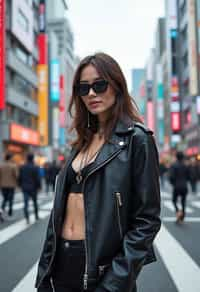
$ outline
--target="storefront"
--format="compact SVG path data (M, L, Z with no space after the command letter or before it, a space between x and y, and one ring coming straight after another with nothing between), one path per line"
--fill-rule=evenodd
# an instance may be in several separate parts
M198 156L200 153L200 129L199 125L194 125L194 126L188 129L189 130L185 132L185 140L187 144L187 147L185 151L185 154L190 157L200 157Z
M3 147L4 153L9 153L13 154L13 159L17 164L21 164L25 161L26 155L29 152L34 152L38 149L39 145L39 136L38 132L28 128L22 126L15 123L11 123L9 126L9 140L3 142Z

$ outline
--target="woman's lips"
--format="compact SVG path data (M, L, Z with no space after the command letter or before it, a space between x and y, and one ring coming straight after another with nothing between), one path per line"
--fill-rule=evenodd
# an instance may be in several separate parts
M99 106L100 103L101 105L101 102L91 102L90 104L89 102L89 106L92 108L95 108Z

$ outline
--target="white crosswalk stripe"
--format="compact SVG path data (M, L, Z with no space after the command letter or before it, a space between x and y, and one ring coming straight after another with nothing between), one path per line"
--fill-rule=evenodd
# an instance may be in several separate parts
M195 207L198 208L200 208L200 201L193 201L195 202L191 202L190 204Z
M170 201L164 201L163 203L165 207L167 207L170 211L175 212L175 209L173 203ZM193 209L189 207L186 207L186 212L189 213L193 213ZM180 209L180 203L177 204Z
M195 292L199 292L200 282L200 269L197 265L183 248L180 244L168 231L164 225L162 225L161 229L155 241L155 245L156 245L161 256L170 274L173 281L177 288L178 292L186 292L190 291Z
M37 262L25 276L17 285L12 291L13 292L34 292L37 290L34 288L35 278L36 278L37 266L38 263Z
M34 216L32 213L30 216L30 224L27 224L25 219L23 219L0 231L0 244L4 243L5 241L9 240L16 235L21 232L28 228L33 224L34 220ZM42 207L46 207L45 208L50 210L48 211L41 210L40 213L40 218L43 219L47 217L52 207L52 202L46 204Z

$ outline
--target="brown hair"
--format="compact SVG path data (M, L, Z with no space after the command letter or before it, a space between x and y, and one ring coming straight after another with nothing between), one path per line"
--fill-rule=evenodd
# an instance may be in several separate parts
M96 53L96 54L85 57L80 63L76 71L74 76L72 94L69 106L69 112L73 120L72 125L70 131L76 130L78 136L76 140L71 143L74 146L80 150L81 148L86 149L92 141L93 134L97 131L98 127L98 123L97 116L89 113L91 127L87 128L88 113L87 109L80 97L76 95L75 85L79 83L81 75L83 69L90 64L94 66L101 77L108 81L110 86L112 87L116 95L116 101L112 109L112 114L107 122L107 126L105 132L105 137L106 141L108 140L114 127L119 119L126 122L127 118L139 122L143 122L137 108L136 104L129 94L125 78L117 62L113 58L108 55L104 53ZM74 117L72 114L73 106L75 107L73 113L74 111Z

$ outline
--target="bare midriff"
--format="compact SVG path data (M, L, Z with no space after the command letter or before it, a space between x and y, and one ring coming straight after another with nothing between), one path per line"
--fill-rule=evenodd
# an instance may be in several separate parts
M85 239L85 222L84 207L84 203L83 194L81 193L76 193L70 192L68 196L68 199L66 205L65 216L62 229L62 237L66 239L73 240L80 240ZM91 153L95 153L96 149L99 149L103 144L104 140L99 140L99 139L95 134L94 137L92 144L90 148L91 149ZM79 168L81 159L83 154L80 152L74 160L72 164L73 169L77 172ZM89 163L91 163L95 160L96 156L91 159L91 161L89 158Z
M71 240L80 240L85 238L85 226L84 213L84 209L83 194L81 193L70 193L68 197L68 202L67 200L66 208L65 217L62 230L62 237Z

